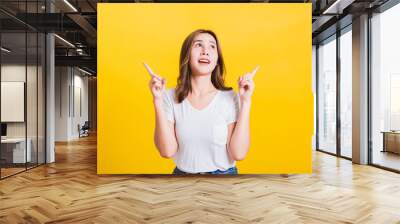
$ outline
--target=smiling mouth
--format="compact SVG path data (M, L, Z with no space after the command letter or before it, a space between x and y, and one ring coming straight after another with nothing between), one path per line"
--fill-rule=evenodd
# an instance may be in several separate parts
M199 59L198 62L199 64L203 64L207 65L210 64L210 60L206 59Z

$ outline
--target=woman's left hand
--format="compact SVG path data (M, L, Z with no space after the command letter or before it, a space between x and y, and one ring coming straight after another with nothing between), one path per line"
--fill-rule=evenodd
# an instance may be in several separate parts
M253 79L255 75L259 68L259 66L257 66L251 73L247 73L244 75L239 77L238 83L239 87L239 92L240 102L249 102L251 101L251 97L254 91L255 85Z

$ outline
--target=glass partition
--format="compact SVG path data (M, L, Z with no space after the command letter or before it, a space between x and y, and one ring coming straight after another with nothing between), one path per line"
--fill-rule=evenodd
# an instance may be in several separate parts
M27 145L26 135L27 131L26 112L26 93L27 87L26 82L27 72L26 59L27 61L26 46L26 32L3 33L1 35L1 84L1 121L2 127L1 152L1 172L2 178L26 170L26 162L31 162L31 152L29 147L30 141Z
M1 179L39 165L45 163L45 61L46 57L45 46L46 42L45 38L45 34L13 17L13 14L6 14L0 11L0 38L1 54L0 61L1 101L0 110L1 132L0 157L0 177ZM15 10L17 16L24 15L25 12L32 13L44 13L44 1L1 1L0 6Z

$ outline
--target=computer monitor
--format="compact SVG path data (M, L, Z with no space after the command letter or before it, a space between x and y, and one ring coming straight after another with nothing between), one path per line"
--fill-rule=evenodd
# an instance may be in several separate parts
M1 134L2 138L3 136L7 136L7 124L3 123L1 123Z

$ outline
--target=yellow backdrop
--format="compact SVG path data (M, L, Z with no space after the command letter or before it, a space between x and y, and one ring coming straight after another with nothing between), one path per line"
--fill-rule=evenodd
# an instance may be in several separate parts
M151 93L148 87L149 76L142 64L145 60L154 71L167 79L167 88L174 88L177 79L180 47L185 37L191 32L199 28L211 29L216 32L220 40L227 69L227 84L237 90L237 81L238 76L250 71L257 65L261 66L254 79L256 87L253 97L251 116L251 147L245 160L237 162L239 173L263 174L268 173L311 173L311 150L313 127L313 108L311 64L311 4L267 4L261 3L245 4L156 4L152 3L132 4L104 4L98 4L98 174L167 174L172 172L174 165L173 160L161 158L155 146L153 140L155 117Z

